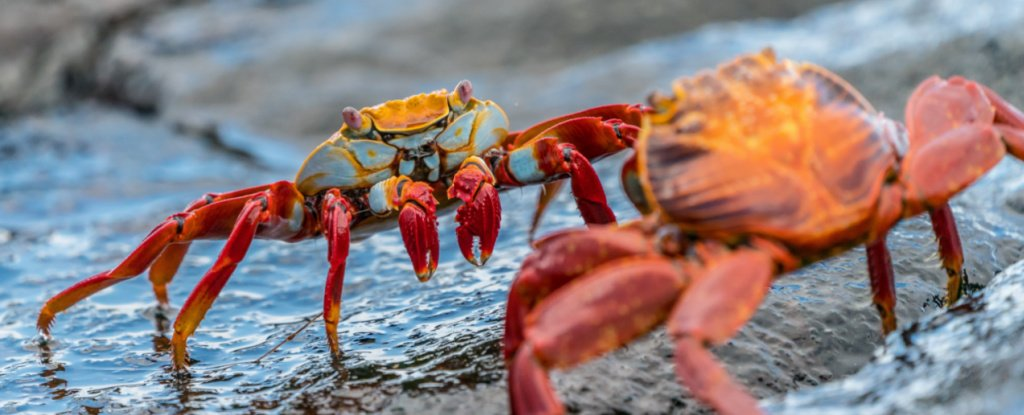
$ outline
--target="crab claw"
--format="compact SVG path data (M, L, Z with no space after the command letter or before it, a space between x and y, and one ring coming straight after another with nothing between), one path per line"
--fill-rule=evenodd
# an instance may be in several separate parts
M483 160L474 156L464 161L454 178L451 186L448 190L448 198L460 198L465 203L458 208L455 220L460 224L456 231L460 249L466 260L477 266L483 266L491 255L499 232L501 215L500 199L493 184L495 180L493 175ZM479 251L479 258L474 254L475 243Z
M460 224L456 231L460 249L466 260L477 266L483 266L492 254L500 226L501 208L497 190L489 183L482 183L479 188L473 200L460 207L456 215L456 221ZM479 260L475 255L473 247L478 240Z
M430 186L424 183L415 182L406 184L402 190L401 203L402 208L399 217L399 225L403 240L418 279L422 282L428 281L436 270L439 258L439 242L437 230L436 211L436 201L433 196Z

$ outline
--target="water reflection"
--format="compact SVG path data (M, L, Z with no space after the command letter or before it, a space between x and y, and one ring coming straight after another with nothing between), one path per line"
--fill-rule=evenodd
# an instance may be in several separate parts
M46 387L50 390L49 394L53 400L60 400L75 392L72 390L68 391L67 387L68 383L66 379L57 376L59 373L63 373L65 370L64 364L59 362L55 363L52 361L53 356L52 352L47 344L43 343L39 345L38 351L40 362L44 369L38 374L45 381L39 385Z

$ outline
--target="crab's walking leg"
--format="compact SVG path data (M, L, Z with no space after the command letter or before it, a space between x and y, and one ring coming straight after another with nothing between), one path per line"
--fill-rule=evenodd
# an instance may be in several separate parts
M632 232L614 227L597 227L587 230L567 230L546 236L535 243L537 249L525 259L520 271L510 287L506 311L504 342L505 359L510 360L523 342L526 316L535 306L553 292L604 263L626 257L654 255L656 251L651 240L639 232Z
M497 165L495 175L500 187L519 187L531 184L543 183L566 176L570 177L571 186L578 208L586 223L591 224L615 223L615 217L609 206L598 176L589 161L572 144L560 143L553 136L534 141L507 154Z
M437 267L439 256L439 242L437 230L436 208L437 202L433 195L434 189L429 183L416 182L405 176L390 178L375 184L370 190L369 201L370 207L374 214L385 215L399 208L399 227L415 272L419 280L424 282L430 279Z
M350 238L350 226L353 218L351 214L352 210L351 204L343 197L338 189L330 189L325 193L322 204L322 219L321 228L328 243L328 260L330 265L326 283L324 299L324 315L326 334L331 351L334 356L340 356L340 350L337 332L337 326L340 320L341 297L342 293L346 263L349 252Z
M507 158L499 161L495 172L500 186L521 186L530 184L551 182L566 175L570 176L573 192L582 215L588 224L615 222L615 216L608 207L604 193L590 162L631 147L639 135L645 110L644 106L619 104L599 107L547 120L521 132L510 134L511 152ZM551 191L559 189L557 185L545 186L548 195L543 194L529 234L533 235L547 204L543 198L552 198Z
M460 198L465 203L458 208L455 218L459 225L456 231L458 243L463 256L471 263L478 266L484 265L491 255L500 229L501 213L500 199L494 186L495 178L483 160L476 156L471 156L463 162L448 190L448 198ZM474 244L478 240L479 260L474 252Z
M244 205L238 214L222 251L212 266L199 282L183 305L176 319L171 344L173 366L180 369L187 365L186 341L195 330L239 263L242 261L258 231L265 237L282 240L297 240L311 236L317 227L304 204L305 198L290 182L277 182L263 192L247 197Z
M732 379L706 347L710 345L719 344L729 339L753 316L768 290L773 276L775 265L771 256L763 252L754 250L737 251L708 265L703 275L693 277L695 281L679 301L667 323L669 333L676 341L675 360L676 372L682 383L700 400L722 414L751 414L760 412L756 400Z
M157 258L150 267L149 278L156 297L161 306L167 307L169 303L167 292L167 286L177 272L191 244L190 242L179 242L168 246ZM251 195L266 190L271 184L266 184L224 193L207 193L187 206L183 212L188 213L216 202L228 199Z
M542 414L563 413L564 409L552 389L547 373L550 369L571 367L613 350L646 333L664 320L686 285L686 279L674 264L660 257L626 258L607 263L555 292L539 303L526 318L525 340L514 356L509 371L509 389L513 414Z
M186 340L194 331L238 264L244 257L254 237L258 226L267 207L267 200L263 197L256 197L248 201L243 208L223 250L212 267L200 281L185 302L174 324L174 332L171 342L174 368L182 368L186 366Z
M564 184L564 180L549 182L543 184L539 195L537 205L532 218L530 227L528 231L527 240L532 243L535 239L536 232L538 229L545 211L551 202L553 201Z
M77 283L54 296L45 303L40 312L37 323L38 329L45 335L49 335L49 330L55 315L87 297L113 284L136 276L145 271L167 246L202 237L222 237L228 234L235 219L247 200L247 196L220 201L191 211L172 215L162 223L154 228L139 246L112 270L102 272Z
M894 281L894 276L890 254L886 245L886 240L884 235L866 246L870 284L873 297L873 302L877 309L881 318L883 334L887 334L896 329L896 318L894 310L896 301Z
M958 300L963 292L962 281L964 273L963 268L963 256L962 245L950 204L946 203L938 208L929 211L929 215L939 248L939 254L942 261L942 266L947 274L947 287L946 306L950 306Z

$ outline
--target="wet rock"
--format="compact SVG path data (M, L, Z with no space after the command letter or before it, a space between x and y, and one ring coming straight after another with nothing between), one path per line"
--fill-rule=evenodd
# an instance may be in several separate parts
M121 103L142 112L153 112L156 85L136 78L136 74L125 70L113 62L100 63L113 36L152 13L170 0L119 0L85 1L71 0L43 3L30 0L12 0L4 3L0 15L0 55L5 56L0 65L0 116L7 116L64 103L69 99L88 97L115 103Z
M136 31L122 32L112 43L108 60L126 65L158 83L162 89L161 103L170 118L202 123L232 123L263 135L299 140L312 147L340 125L339 111L345 106L366 106L415 92L453 87L462 78L472 79L480 96L504 103L514 125L524 126L556 114L579 109L580 101L559 107L518 97L516 79L543 77L580 61L646 39L685 31L715 20L739 19L746 16L787 17L814 5L830 3L835 0L790 0L776 3L658 0L636 7L629 1L576 2L435 0L413 3L394 1L339 4L331 1L203 3L182 7L153 18Z
M1024 407L1024 364L1019 345L1024 344L1024 263L1018 262L1005 270L979 295L961 302L947 313L928 316L912 324L901 333L889 337L870 363L854 375L819 387L800 390L770 404L767 409L776 414L814 413L835 415L846 414L887 414L896 413L1001 414L1019 413Z

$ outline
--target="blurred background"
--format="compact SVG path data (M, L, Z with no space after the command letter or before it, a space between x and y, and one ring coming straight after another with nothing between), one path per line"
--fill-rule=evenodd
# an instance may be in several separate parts
M770 45L782 57L816 62L844 76L881 110L899 120L907 94L926 76L962 74L985 83L1012 101L1024 106L1024 2L993 0L714 0L484 1L454 0L347 2L320 0L209 1L111 0L5 0L0 9L0 288L0 412L278 412L507 413L500 339L506 289L528 249L525 232L537 193L533 188L503 194L504 224L493 260L475 270L459 256L451 217L441 217L442 262L437 276L427 284L416 283L396 229L353 244L340 327L346 357L332 364L319 321L266 359L256 359L318 312L327 265L325 241L256 243L189 344L196 363L188 378L169 373L168 336L145 277L122 283L84 301L58 318L53 341L41 347L33 325L40 304L58 291L121 260L156 223L200 195L292 177L308 152L340 126L340 111L473 81L476 95L502 104L516 129L571 111L613 102L639 102L653 89L665 89L673 79ZM899 317L907 330L882 340L870 298L862 249L810 267L778 282L754 321L735 339L715 350L735 376L779 413L1023 413L1024 364L1019 351L1024 315L1006 299L1021 294L1021 271L999 273L1022 257L1023 168L1011 159L954 202L967 252L967 268L980 291L954 313L940 313L934 302L945 288L928 222L920 218L904 222L890 240L898 275ZM555 383L571 411L587 413L702 413L673 377L668 337L660 330L624 349L575 370L555 374ZM220 250L218 242L199 242L170 288L177 308ZM637 217L618 186L618 157L599 163L613 206L623 220ZM544 222L543 232L583 224L565 193Z

